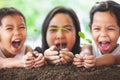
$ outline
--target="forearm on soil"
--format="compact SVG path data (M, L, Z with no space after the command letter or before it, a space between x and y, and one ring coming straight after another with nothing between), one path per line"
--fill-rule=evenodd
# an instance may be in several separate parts
M23 67L23 65L22 60L13 58L0 58L0 68L12 68Z
M120 65L120 54L116 55L115 56L115 63L116 65Z
M111 65L115 64L115 56L110 54L105 54L101 56L96 58L96 66L100 66Z

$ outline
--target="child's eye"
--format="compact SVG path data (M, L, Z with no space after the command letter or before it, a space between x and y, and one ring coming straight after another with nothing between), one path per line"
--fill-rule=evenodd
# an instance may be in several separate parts
M12 30L14 28L8 27L7 26L6 30Z
M108 28L109 31L110 29L110 31L115 29L111 28Z
M21 26L20 29L26 29L26 27L25 26Z
M63 30L66 31L71 31L72 29L70 25L68 25L64 27Z
M97 31L101 29L99 28L93 28L93 30Z
M71 28L70 27L66 27L62 29L65 31L71 31Z
M57 28L51 27L49 30L54 32L58 30Z

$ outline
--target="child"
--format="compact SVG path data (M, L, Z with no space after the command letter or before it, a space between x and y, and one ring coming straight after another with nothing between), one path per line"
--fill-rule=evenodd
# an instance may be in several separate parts
M31 48L28 46L24 45L24 44L26 37L26 23L24 15L19 11L16 9L11 7L9 8L1 8L0 11L0 68L6 68L23 67L27 68L38 67L44 65L44 56L43 58L42 54L38 54L37 52L33 52ZM37 58L33 57L33 54L37 56Z
M80 30L80 24L77 16L75 12L71 9L60 6L58 7L57 7L50 11L48 15L46 17L43 24L42 29L42 48L45 58L49 64L65 64L73 61L74 54L79 53L80 51L80 40L78 34L78 33ZM39 47L36 48L37 51L41 51Z
M109 1L98 2L93 6L90 12L90 27L93 39L95 43L96 44L92 45L92 54L96 57L96 61L94 62L91 61L93 60L89 60L90 64L93 63L95 63L95 65L89 66L88 64L88 67L99 66L104 65L108 65L119 64L120 62L120 44L117 43L118 40L120 35L120 4L117 3L111 0L110 1L108 0ZM74 59L74 64L77 66L82 63L81 57L76 56Z

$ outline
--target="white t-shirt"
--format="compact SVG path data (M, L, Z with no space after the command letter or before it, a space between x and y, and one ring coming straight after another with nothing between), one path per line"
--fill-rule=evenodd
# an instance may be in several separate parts
M19 53L15 56L12 58L16 58L21 59L24 54L25 54L26 46L23 46L20 52L21 53ZM1 57L6 58L6 57L0 49L0 55Z
M99 57L99 56L103 55L100 50L95 43L94 45L93 43L92 48L92 52L95 57ZM111 52L111 54L116 55L116 54L120 54L120 44L118 44L118 46L114 49L115 50Z

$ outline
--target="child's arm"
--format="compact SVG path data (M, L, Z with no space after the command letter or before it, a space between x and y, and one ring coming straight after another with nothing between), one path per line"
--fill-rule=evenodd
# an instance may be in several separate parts
M115 64L115 55L109 54L110 53L106 54L105 54L101 56L96 58L96 62L95 66L100 66L107 65L111 65Z
M21 59L9 58L4 58L0 57L0 68L10 68L21 67L25 67L22 65L23 63Z
M34 57L33 57L31 52L27 53L27 54L23 56L24 57L20 59L12 58L4 58L0 57L0 68L16 68L20 67L31 68L33 67L34 59Z
M117 64L120 63L120 55L115 57L115 55L112 55L112 54L108 53L96 58L96 61L94 66L114 65L113 64ZM94 54L92 53L92 45L85 45L85 46L83 46L82 51L86 49L90 50L90 52L91 54ZM115 60L116 60L116 61ZM116 63L115 63L116 62Z
M120 54L114 55L115 57L115 63L113 64L120 65Z
M120 63L120 54L114 55L113 55L109 53L107 54L105 54L100 57L96 58L96 62L97 60L96 65L96 66L109 65L114 65L112 64L119 65Z

